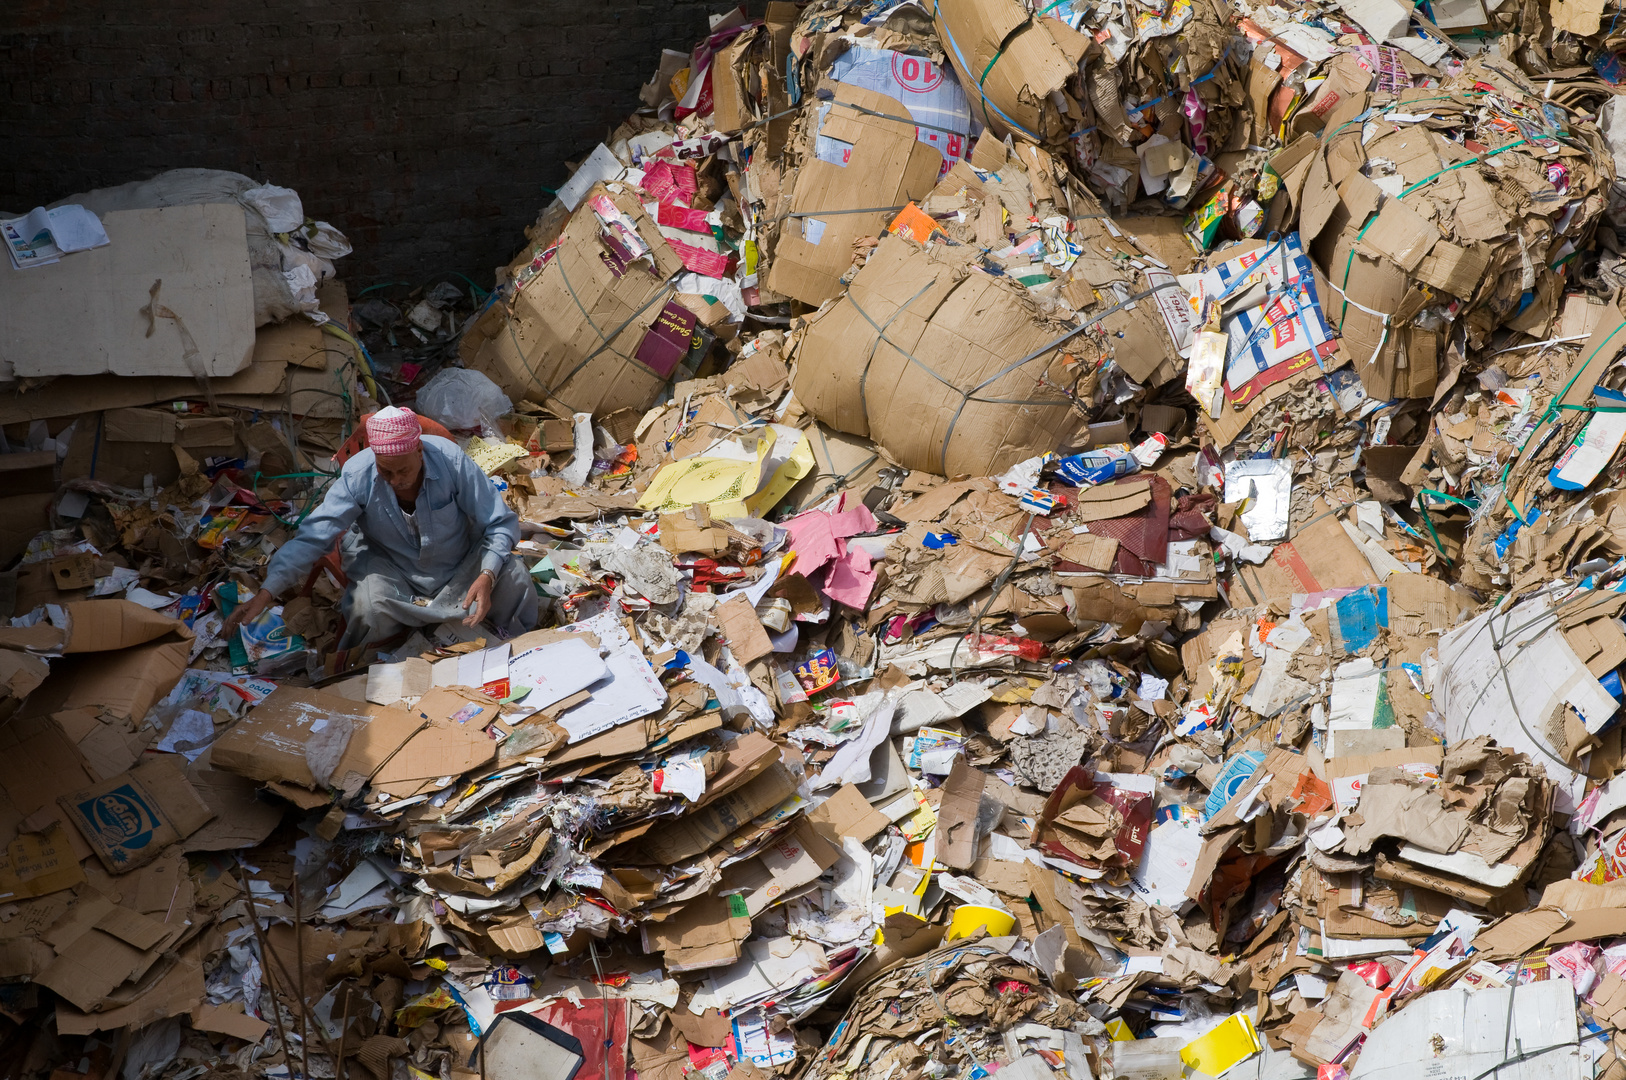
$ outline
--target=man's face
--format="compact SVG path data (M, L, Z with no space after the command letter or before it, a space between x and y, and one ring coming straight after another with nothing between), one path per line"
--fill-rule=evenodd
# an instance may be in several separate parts
M375 455L376 466L379 474L399 496L410 496L415 492L422 470L422 449L415 449L407 453L391 455Z

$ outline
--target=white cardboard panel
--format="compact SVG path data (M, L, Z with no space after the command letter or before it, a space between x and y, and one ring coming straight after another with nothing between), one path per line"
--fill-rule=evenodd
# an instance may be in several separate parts
M136 376L195 376L187 362L183 336L175 320L160 317L150 337L146 308L154 281L162 281L157 303L177 313L195 342L204 373L211 377L232 375L249 365L255 341L255 314L244 210L233 202L109 212L102 220L111 242L107 246L65 256L56 264L22 271L0 262L0 355L18 377L107 373Z

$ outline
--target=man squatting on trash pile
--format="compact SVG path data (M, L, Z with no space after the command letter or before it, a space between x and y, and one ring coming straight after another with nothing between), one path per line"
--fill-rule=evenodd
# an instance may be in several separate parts
M338 648L348 649L388 638L408 627L430 626L456 619L471 627L486 620L507 636L536 628L539 604L522 561L510 553L519 537L518 519L477 464L449 439L423 433L418 416L409 409L387 407L365 420L368 447L350 458L316 510L301 525L296 536L278 550L270 562L262 589L232 612L224 627L227 635L303 582L316 561L341 539L342 567L349 582L340 605L347 624Z

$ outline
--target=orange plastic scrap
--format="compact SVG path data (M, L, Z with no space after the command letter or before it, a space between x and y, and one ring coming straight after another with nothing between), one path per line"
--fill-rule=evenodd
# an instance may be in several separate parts
M942 231L936 220L918 208L914 202L910 202L897 216L890 225L888 231L895 234L906 235L921 243L925 243L933 233Z

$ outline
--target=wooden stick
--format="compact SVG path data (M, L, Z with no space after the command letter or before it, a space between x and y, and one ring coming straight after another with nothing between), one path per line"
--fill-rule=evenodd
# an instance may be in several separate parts
M283 986L291 989L294 984L294 979L289 973L284 962L279 954L273 953L271 959L274 963L280 979ZM269 922L269 913L266 920Z
M301 1064L302 1080L309 1080L308 1050L310 1037L309 1016L309 1004L305 986L305 971L303 941L303 924L301 914L301 889L296 866L292 875L292 883L296 956L297 992L299 996L302 1043L301 1050Z
M346 1080L346 1058L345 1054L348 1030L348 1022L350 1011L350 989L345 987L337 1066L336 1065L337 1080Z
M291 989L296 982L289 973L280 953L276 953L266 948L266 955L262 957L262 963L266 966L274 964L283 986ZM269 912L266 920L269 922Z
M269 960L271 955L265 935L261 929L249 877L239 855L237 862L251 918L251 922L262 953L262 973L265 986L272 998L274 1019L285 1060L291 1075L292 1067L291 1053L288 1046L286 1031L282 1021L280 1005L275 986L272 980Z
M133 1038L130 1028L124 1027L120 1032L111 1060L102 1073L103 1077L110 1078L117 1077L126 1057Z

